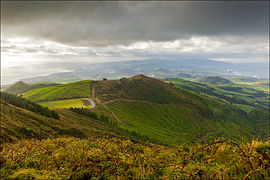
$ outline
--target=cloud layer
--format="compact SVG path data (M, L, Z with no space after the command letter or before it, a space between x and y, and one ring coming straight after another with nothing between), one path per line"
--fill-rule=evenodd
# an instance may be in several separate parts
M74 2L69 1L65 2L42 1L34 2L21 1L13 2L3 1L1 5L1 63L2 77L6 83L27 77L50 74L49 73L72 70L71 65L64 69L60 66L54 67L53 63L86 63L153 58L180 58L189 57L219 60L233 62L268 62L269 54L269 1L240 1L236 2L230 1L205 1L151 2L123 2L119 1L95 2L88 1Z
M177 2L78 2L11 2L2 2L2 30L4 37L21 36L29 36L35 39L44 39L61 43L79 46L96 46L119 45L128 44L139 41L168 41L177 39L188 38L195 35L200 36L263 36L267 36L269 31L269 2L227 2L223 1L217 2L188 2L181 1Z

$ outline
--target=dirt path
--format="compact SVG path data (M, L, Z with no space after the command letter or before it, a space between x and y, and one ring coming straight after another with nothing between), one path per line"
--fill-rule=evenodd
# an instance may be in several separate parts
M94 101L95 97L95 84L93 84L92 89L92 95L91 97Z
M116 120L122 123L123 123L123 121L115 115L115 113L111 110L104 104L101 104L102 106L110 112L111 112L111 113Z

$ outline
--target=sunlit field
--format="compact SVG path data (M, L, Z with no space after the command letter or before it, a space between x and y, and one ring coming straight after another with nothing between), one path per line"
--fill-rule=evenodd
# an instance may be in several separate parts
M91 105L85 103L84 100L80 99L67 99L69 100L64 100L48 101L40 103L39 104L46 107L51 108L61 108L78 107L91 107Z

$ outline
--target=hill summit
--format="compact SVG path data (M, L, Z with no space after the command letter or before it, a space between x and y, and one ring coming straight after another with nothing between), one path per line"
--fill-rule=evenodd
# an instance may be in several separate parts
M219 77L220 76L208 76L210 77L205 77L201 79L200 78L200 82L204 83L215 84L233 84L233 82L227 79Z
M194 94L188 93L184 90L174 86L172 83L166 83L160 80L142 75L138 75L130 78L122 78L119 80L114 80L100 81L95 84L96 97L102 101L106 101L118 99L137 100L150 102L155 103L163 104L176 103L181 103L186 100Z
M31 86L27 84L22 81L18 81L18 82L4 90L6 92L13 94L18 94L23 93L30 90L31 88Z

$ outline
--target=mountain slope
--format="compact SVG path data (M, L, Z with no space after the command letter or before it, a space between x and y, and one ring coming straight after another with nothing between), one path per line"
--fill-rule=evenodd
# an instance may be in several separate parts
M167 144L176 144L180 141L197 141L216 138L223 136L238 139L242 137L250 139L253 136L256 128L261 129L261 126L256 126L252 119L248 119L248 114L222 100L194 92L191 92L175 86L170 83L166 83L156 79L141 75L130 78L123 78L119 80L115 80L99 81L94 85L96 94L97 101L102 105L109 109L122 128L137 132Z
M42 88L35 89L28 91L23 94L23 97L33 101L41 101L56 100L67 99L85 97L91 97L91 82L93 81L87 80L83 80L85 81L80 81L73 83L63 84L55 86Z

